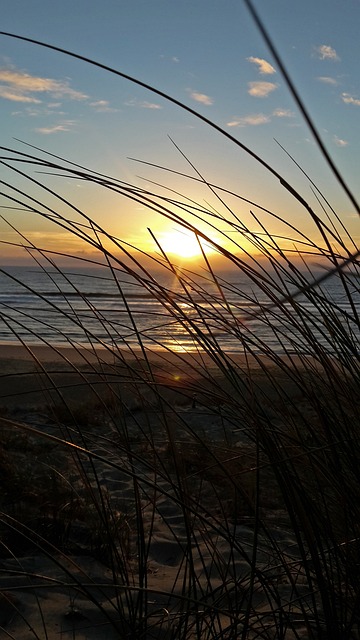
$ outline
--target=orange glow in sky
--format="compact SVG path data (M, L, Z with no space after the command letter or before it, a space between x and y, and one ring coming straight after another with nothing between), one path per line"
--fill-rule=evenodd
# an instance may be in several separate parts
M359 241L358 214L325 162L273 56L262 39L245 2L223 3L214 1L169 3L134 0L91 2L67 0L60 3L18 1L7 4L2 14L2 31L42 40L114 68L116 75L72 57L2 35L0 67L0 119L5 157L0 171L3 184L0 206L0 264L26 257L27 246L88 257L104 247L120 254L122 248L159 256L159 248L147 230L152 229L162 250L176 262L202 262L199 240L186 229L193 224L224 248L238 255L258 255L262 241L266 252L278 244L290 251L295 247L311 257L311 242L324 242L311 209L328 226L330 216L340 238ZM358 170L360 89L358 78L360 3L326 0L295 2L257 2L261 17L328 152L355 197L359 197ZM213 262L225 259L218 250L201 239L202 246ZM19 154L33 154L34 165ZM176 223L184 218L184 230Z

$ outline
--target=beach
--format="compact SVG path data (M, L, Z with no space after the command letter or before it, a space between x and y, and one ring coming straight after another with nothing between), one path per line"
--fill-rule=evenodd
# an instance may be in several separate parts
M301 594L303 607L310 607L311 598L296 539L270 465L258 444L261 429L270 427L291 446L292 454L302 455L297 441L304 416L320 429L319 418L293 376L294 363L284 359L270 363L266 358L229 356L230 367L199 354L146 354L70 348L5 344L0 346L1 388L1 468L3 495L2 547L0 569L1 625L10 637L25 638L29 625L42 639L44 624L49 638L104 639L133 636L134 629L146 614L147 638L169 638L186 615L194 638L210 624L213 635L243 616L250 598L252 626L270 624L275 606L261 577L253 588L252 563L256 551L257 572L278 585L290 617L299 617L297 601ZM254 524L260 515L268 528L254 532ZM198 630L196 610L207 611ZM257 496L257 470L261 468L262 488ZM299 637L305 636L305 625L295 623ZM309 360L309 371L316 375L315 361Z
M17 399L23 404L35 404L44 400L43 393L55 387L79 399L80 391L88 390L89 376L101 384L101 375L118 373L122 371L125 377L129 378L129 371L146 373L150 370L143 353L139 350L127 351L123 349L105 348L90 348L83 345L75 347L60 345L54 346L38 344L23 345L12 342L0 343L1 398L0 402L7 406L16 403ZM266 386L266 379L275 373L282 378L282 384L291 384L291 378L286 371L294 367L302 367L305 361L310 369L321 369L314 358L294 355L290 358L284 356L274 359L261 355L230 353L220 363L207 354L163 351L152 352L147 350L146 355L159 384L172 389L194 385L194 393L199 380L202 386L214 376L225 377L220 371L227 367L235 367L245 379L249 372L259 386ZM51 380L46 378L48 374L52 376Z

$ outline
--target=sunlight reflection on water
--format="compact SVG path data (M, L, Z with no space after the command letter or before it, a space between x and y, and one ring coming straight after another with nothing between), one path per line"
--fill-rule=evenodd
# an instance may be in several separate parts
M123 347L138 348L140 340L153 350L166 349L177 353L194 352L199 348L198 335L205 342L229 352L242 352L244 338L254 351L264 349L263 345L279 353L286 349L307 350L306 337L296 327L292 318L297 319L297 310L289 303L278 309L260 310L265 302L270 303L264 293L251 282L239 282L232 273L233 281L226 280L226 301L221 297L216 287L207 281L192 289L190 299L180 286L164 290L163 303L135 282L128 281L122 284L126 304L111 278L92 277L90 272L73 273L66 280L56 273L51 278L41 270L8 269L9 274L18 278L19 282L0 274L0 341L18 341L20 337L30 343L45 342L53 344L71 343L84 344L116 344ZM339 311L332 317L335 307L319 309L310 299L297 300L309 327L324 345L332 341L334 328L343 326L354 339L354 344L359 338L356 327L351 325L347 316L351 317L351 307L337 278L327 284L326 297L337 305Z

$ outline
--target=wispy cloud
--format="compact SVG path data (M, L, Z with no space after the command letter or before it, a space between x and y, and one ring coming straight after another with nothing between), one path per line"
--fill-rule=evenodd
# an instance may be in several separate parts
M276 90L278 85L274 83L269 82L259 81L260 82L254 81L256 82L248 82L248 92L251 96L260 98L264 98L266 97L275 90Z
M45 135L49 135L61 132L66 132L71 130L75 123L74 121L69 120L67 121L63 121L57 124L51 126L45 127L36 128L35 131L38 133Z
M198 102L207 106L211 106L214 102L212 98L209 96L205 94L195 91L190 91L190 97L194 100Z
M339 138L335 135L333 138L335 144L339 147L344 147L348 146L349 143L346 140Z
M264 75L268 75L276 73L276 71L274 67L268 62L264 59L256 57L248 57L247 60L248 61L252 63L257 65L259 70L260 74Z
M155 110L162 109L162 107L160 104L156 103L148 102L149 101L144 101L139 104L139 106L142 108L146 109Z
M272 115L276 117L283 118L291 118L295 117L295 113L290 110L281 108L278 108L274 110Z
M55 117L58 118L65 116L65 111L61 111L58 107L62 105L55 104L55 107L51 103L45 107L41 103L40 106L31 106L33 105L26 106L23 110L11 113L12 115L23 116L21 117L27 116L33 118Z
M360 106L360 99L353 97L351 94L347 93L342 93L341 97L344 103L349 104L354 104L352 105Z
M316 53L320 60L329 60L336 61L340 60L340 59L335 49L328 45L322 44L324 45L317 46L315 49Z
M338 85L338 81L335 79L331 77L325 76L320 76L322 77L317 77L317 80L323 83L333 85L335 86Z
M163 108L160 104L148 102L149 101L141 101L136 99L132 99L124 103L126 106L133 107L148 109L153 110L158 110Z
M235 127L256 126L266 124L272 120L269 116L259 113L261 114L251 114L247 116L235 119L227 123L227 127Z
M160 54L160 58L166 61L170 61L174 63L179 63L180 61L179 57L177 56L171 56L169 57L168 55Z
M108 101L104 100L96 100L98 101L91 102L89 103L91 107L93 107L96 112L114 112L118 111L117 109L110 107L110 105Z
M80 101L85 100L89 97L81 92L72 89L67 81L61 81L38 76L33 76L25 72L12 69L6 69L2 68L0 71L0 97L16 102L31 103L40 103L41 101L39 94L49 94L57 99L64 98Z
M40 104L41 100L35 98L24 94L11 87L4 85L0 85L0 98L1 98L15 102L38 104Z

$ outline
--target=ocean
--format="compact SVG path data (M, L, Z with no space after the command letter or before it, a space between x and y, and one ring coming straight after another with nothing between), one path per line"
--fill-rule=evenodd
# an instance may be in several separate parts
M18 342L22 340L30 344L113 346L138 349L141 342L153 350L168 349L179 352L194 351L199 348L198 335L210 349L219 347L227 352L242 353L245 346L255 353L264 353L268 349L279 354L286 353L311 352L315 341L330 352L346 348L352 355L359 353L360 333L354 309L360 314L359 280L348 277L347 282L354 306L353 308L338 275L331 277L311 294L297 296L294 302L284 300L285 292L275 290L278 279L273 275L275 285L264 288L244 274L229 272L221 275L218 285L205 276L188 275L185 288L172 273L162 277L159 286L148 279L143 283L123 272L117 272L117 282L110 271L102 268L64 268L62 273L38 267L2 267L0 273L0 342Z

